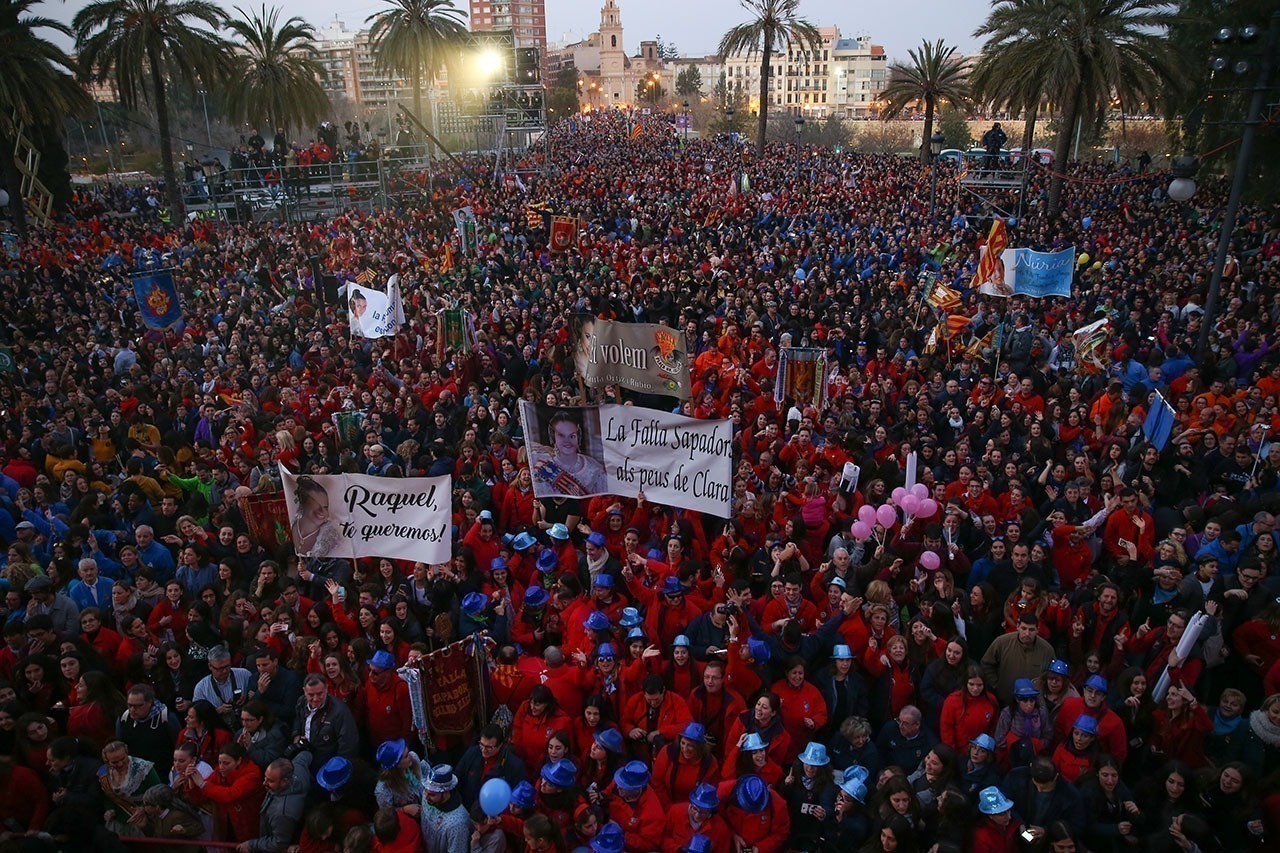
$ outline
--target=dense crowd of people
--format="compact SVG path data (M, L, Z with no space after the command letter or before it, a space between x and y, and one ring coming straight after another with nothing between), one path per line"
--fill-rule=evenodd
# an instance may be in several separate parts
M1277 240L1275 208L1245 205L1214 319L1203 311L1224 194L1212 179L1186 204L1165 197L1168 176L1109 165L1071 165L1062 216L1046 214L1048 169L1034 169L1024 219L1009 221L1010 245L1079 252L1071 298L989 298L969 287L992 211L952 194L930 215L927 167L913 160L777 145L761 156L725 137L681 144L659 119L600 112L555 126L551 169L533 152L519 181L490 173L481 161L397 209L304 223L249 225L111 217L137 195L86 189L70 208L72 223L34 233L0 269L11 371L1 373L0 524L4 621L0 668L0 850L185 850L182 840L217 839L244 851L735 851L1223 851L1272 849L1280 831L1280 483ZM642 494L535 500L515 404L524 399L561 405L624 401L735 422L733 512L727 520L653 504ZM279 463L303 474L453 475L453 559L446 564L310 559L250 528L248 502L280 489ZM689 401L583 387L574 374L570 319L580 313L682 329L694 360ZM491 661L486 718L463 745L415 725L405 666L479 630ZM399 272L407 319L395 338L356 338L325 280L371 270L377 282ZM773 400L778 349L822 346L830 357L825 400ZM163 332L142 327L127 273L172 267L183 304L181 325ZM554 253L529 204L543 204L584 224L572 249ZM476 321L472 347L437 347L437 310L464 308ZM450 248L453 209L468 204L479 221L475 255ZM1073 331L1106 317L1103 365L1077 357ZM1152 444L1142 427L1159 394L1175 411L1167 445ZM928 272L961 294L945 314L926 302ZM507 782L509 804L481 793L493 778ZM1209 352L1196 353L1202 323L1211 321Z

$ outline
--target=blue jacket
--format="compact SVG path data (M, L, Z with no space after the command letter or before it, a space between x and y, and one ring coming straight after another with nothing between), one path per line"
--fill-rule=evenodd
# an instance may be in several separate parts
M73 580L67 588L67 596L82 610L88 607L96 607L108 610L112 605L112 591L114 582L100 574L95 585L96 599L87 585L79 579Z

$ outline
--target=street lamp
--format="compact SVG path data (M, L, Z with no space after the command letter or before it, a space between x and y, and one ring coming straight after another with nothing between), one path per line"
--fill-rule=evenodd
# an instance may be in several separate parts
M1250 103L1241 138L1231 188L1219 232L1219 239L1205 302L1198 342L1198 353L1202 359L1208 353L1210 331L1215 324L1222 279L1237 219L1238 211L1248 177L1258 127L1261 123L1262 112L1271 84L1273 69L1280 43L1280 6L1276 6L1271 16L1256 78L1252 87ZM1214 40L1221 44L1235 39L1247 45L1257 39L1259 31L1256 26L1248 25L1235 32L1227 28L1219 30ZM1249 63L1242 61L1236 63L1233 69L1238 76L1249 71ZM1187 187L1183 184L1180 191Z
M796 136L796 180L798 185L800 177L800 167L801 169L800 155L801 135L805 120L803 114L797 114L794 121Z
M1197 189L1194 178L1199 168L1199 161L1192 153L1186 152L1173 160L1171 164L1171 171L1174 177L1168 188L1167 193L1170 198L1177 202L1186 202L1193 197Z
M691 123L690 116L690 103L687 99L683 101L683 107L685 116L684 133L684 140L687 145L689 127Z
M208 149L211 153L213 149L212 142L211 128L207 104L208 91L201 89L197 92L201 97L206 127Z
M945 137L940 131L934 133L930 138L929 143L931 155L930 161L931 181L931 193L930 216L936 216L937 165L937 159L945 144Z

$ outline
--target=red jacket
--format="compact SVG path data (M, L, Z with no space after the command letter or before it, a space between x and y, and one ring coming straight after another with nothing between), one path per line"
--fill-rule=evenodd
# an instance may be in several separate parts
M1181 714L1175 721L1166 706L1159 708L1153 712L1153 725L1150 745L1152 752L1166 760L1178 760L1196 770L1209 764L1204 751L1206 737L1213 729L1213 722L1203 707L1198 703L1190 712Z
M967 753L969 742L980 734L992 732L1001 709L995 696L988 692L976 698L969 696L967 689L962 688L950 694L944 701L941 711L940 733L942 742L958 752Z
M770 789L770 804L759 814L751 814L739 808L734 798L735 781L722 783L720 793L725 820L733 834L742 838L748 847L752 847L759 853L781 853L789 847L790 820L786 803L779 794Z
M820 692L812 683L804 681L799 688L794 689L785 678L774 683L770 689L781 699L780 715L790 740L790 745L784 756L785 760L778 762L788 768L807 742L816 738L817 734L827 723L828 715L826 703ZM809 728L804 721L807 717L815 722L813 728Z
M1103 750L1110 754L1122 763L1127 756L1128 741L1123 723L1118 716L1104 705L1101 710L1088 712L1098 719L1098 742ZM1057 715L1054 732L1056 741L1061 742L1067 739L1076 720L1087 710L1083 698L1078 696L1065 699Z
M383 842L374 837L371 850L375 853L419 853L423 848L423 844L419 822L402 811L397 811L398 827L397 835L392 841Z
M1019 843L1019 835L1022 825L1016 818L1012 818L1007 826L1001 827L988 818L984 818L974 830L972 841L969 848L972 853L1016 853L1021 849Z
M650 788L646 788L635 802L629 803L622 799L615 786L611 785L606 790L608 802L608 817L622 828L625 835L625 850L629 853L649 853L662 847L665 815L657 794Z
M714 814L696 828L691 825L688 803L680 802L671 806L667 811L665 832L663 836L662 853L680 853L695 833L704 835L711 841L713 853L727 853L731 850L732 834L723 817L718 814Z
M685 803L698 783L719 784L719 762L711 754L694 761L686 761L680 751L678 739L660 749L654 761L651 783L665 810L675 804Z
M651 720L645 695L642 691L632 696L628 700L621 719L621 728L625 738L634 727L648 732L659 731L666 741L675 741L688 723L692 720L687 704L683 698L670 691L666 691L663 699L656 712L656 719Z
M803 632L809 632L814 629L818 615L818 609L813 603L802 598L799 604L794 608L789 607L784 597L770 599L765 608L761 625L766 632L775 633L774 623L781 620L792 618L798 619L801 623Z
M408 684L397 674L393 672L387 690L378 690L371 677L366 678L362 691L364 715L370 742L376 744L402 738L411 741L413 734L412 712Z
M256 838L260 835L259 810L265 793L261 783L261 771L252 761L246 759L228 776L224 777L220 771L216 771L208 777L203 788L193 788L192 801L214 803L218 808L214 826L228 832L232 841L243 842Z
M514 714L510 741L513 749L528 768L540 768L544 762L548 740L558 730L571 731L572 725L570 718L561 711L536 717L531 713L529 701L525 700Z

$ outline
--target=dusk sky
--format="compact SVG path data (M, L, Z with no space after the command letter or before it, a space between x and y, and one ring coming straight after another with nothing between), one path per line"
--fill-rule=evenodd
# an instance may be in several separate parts
M894 58L905 58L907 49L918 45L922 39L942 38L970 53L980 46L971 33L986 18L989 0L899 0L851 3L846 0L802 0L801 13L818 25L837 25L846 38L866 32ZM628 52L637 52L639 41L661 35L687 55L701 55L713 52L721 35L729 27L746 19L746 13L735 0L619 0ZM281 5L286 13L301 16L320 27L337 16L352 30L362 28L364 19L386 6L375 0L330 0L318 3L307 0L269 0L268 5ZM602 0L547 0L548 38L556 42L566 31L580 38L597 29ZM68 22L87 3L83 0L41 3L33 12ZM223 1L221 5L232 15L237 4ZM468 6L466 0L455 0L464 13ZM259 3L241 2L242 8L255 8Z

